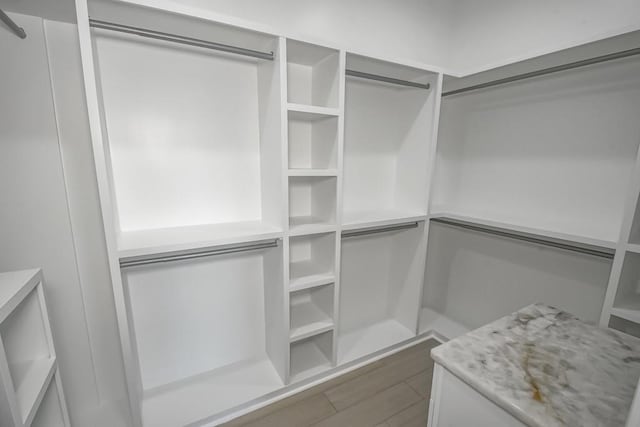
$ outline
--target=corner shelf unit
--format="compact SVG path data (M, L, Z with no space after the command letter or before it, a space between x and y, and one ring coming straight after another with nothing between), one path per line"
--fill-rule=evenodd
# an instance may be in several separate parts
M59 377L56 358L47 311L43 286L44 281L41 270L25 270L0 274L0 382L0 403L4 409L0 414L0 425L5 426L53 426L68 427L70 424L63 392Z

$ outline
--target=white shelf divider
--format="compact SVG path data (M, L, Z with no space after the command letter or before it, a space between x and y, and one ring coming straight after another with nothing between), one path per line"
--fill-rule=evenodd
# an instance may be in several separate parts
M308 115L310 119L319 119L333 117L338 117L340 113L338 108L316 106L312 105L308 105L295 103L288 103L287 109L291 112L299 113Z
M6 411L0 411L0 425L20 427L31 425L38 412L44 397L57 371L57 360L50 327L43 287L44 279L40 269L0 273L0 382L0 401L10 404ZM59 398L58 403L63 425L68 427L70 424L62 388L58 378L55 384Z
M627 246L627 251L635 253L640 254L640 244L629 243Z
M316 287L327 285L335 282L335 274L315 274L307 275L292 279L289 284L289 291L294 292L302 290L309 289Z
M307 177L335 177L338 175L338 171L335 169L288 169L288 176Z

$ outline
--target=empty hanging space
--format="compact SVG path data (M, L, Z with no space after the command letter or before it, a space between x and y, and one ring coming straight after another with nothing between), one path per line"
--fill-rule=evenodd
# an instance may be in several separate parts
M577 242L590 242L614 248L617 242L623 215L623 210L639 143L640 125L636 112L640 110L640 59L634 57L590 66L443 98L439 133L434 194L431 203L431 212L443 216L451 216L475 222L496 224L504 228L520 229L546 236L559 236Z
M288 149L289 175L328 174L337 175L338 122L338 116L316 114L294 111L288 111Z
M336 177L298 177L292 176L288 178L289 182L289 226L291 234L302 234L334 230L336 221L336 199L337 195L336 191L337 181Z
M339 51L293 40L287 40L287 88L289 108L297 110L306 110L312 112L330 112L338 108L339 66Z
M540 302L551 305L575 314L583 320L597 323L603 303L612 259L533 243L490 233L461 228L454 225L436 223L432 221L430 225L427 260L424 277L424 287L419 329L420 334L432 332L442 339L451 339L515 311L527 305Z
M406 228L395 231L383 231L384 228L368 230L366 235L360 229L356 232L344 232L342 237L341 286L338 346L338 364L344 364L414 337L416 332L418 302L424 266L424 255L423 240L424 222L406 224Z
M295 237L290 238L290 248L289 253L290 263L289 272L290 276L289 281L289 288L291 292L295 291L329 284L335 282L335 254L336 242L335 233L325 233L312 235Z
M436 74L426 71L380 61L348 53L345 108L344 175L343 223L345 228L377 225L414 219L423 219L427 212L428 160L433 141L433 126L437 79ZM390 78L392 82L376 80L376 78ZM366 73L369 77L361 77L361 73ZM349 73L355 71L358 77ZM417 83L420 87L410 86Z
M640 253L626 252L624 259L617 292L611 314L615 316L637 324L640 329Z
M130 327L135 334L135 351L140 372L144 425L165 426L185 425L219 413L283 387L283 379L286 374L285 355L289 332L284 323L282 260L281 247L271 249L253 250L189 260L181 260L123 268L123 281L131 314Z
M281 145L279 62L270 59L278 55L278 41L275 37L152 9L112 3L96 2L91 9L95 62L103 113L103 130L120 249L125 256L195 248L271 237L282 231L280 184L282 162L278 153ZM167 41L121 31L121 25L169 34ZM241 52L227 52L206 47L212 43L237 46ZM181 42L186 37L202 40L201 47ZM263 53L266 57L255 57L244 53L246 49Z
M334 294L333 285L325 285L308 289L296 291L290 294L290 341L295 342L333 329L333 296Z
M6 355L11 382L15 391L18 408L23 422L28 425L34 417L42 391L51 380L55 367L55 358L50 350L38 291L35 287L4 320L0 318L0 336ZM5 285L5 279L10 272L0 278L0 284Z
M329 331L322 334L291 343L290 350L290 382L294 383L321 373L332 367L333 341L333 331Z

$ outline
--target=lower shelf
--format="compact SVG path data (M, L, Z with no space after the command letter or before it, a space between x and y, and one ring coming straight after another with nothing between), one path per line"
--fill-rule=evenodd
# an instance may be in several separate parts
M16 393L22 419L29 426L35 414L40 402L44 395L47 389L55 369L55 358L45 358L31 362L25 370L21 381L16 389Z
M196 422L279 389L284 385L269 359L265 358L255 361L242 362L181 382L146 393L143 399L143 422L144 426L163 427L172 427L186 425Z
M343 364L352 361L414 337L415 333L394 319L387 319L372 325L345 333L339 337L338 352L338 364Z
M290 383L297 382L321 373L331 368L330 349L331 332L325 332L325 333L308 339L292 343L290 353Z
M421 309L419 320L419 334L432 333L437 336L445 339L450 340L469 332L470 329L458 323L436 311L425 307Z

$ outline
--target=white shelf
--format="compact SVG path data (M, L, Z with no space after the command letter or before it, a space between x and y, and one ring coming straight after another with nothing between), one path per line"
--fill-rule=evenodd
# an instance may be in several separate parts
M318 120L331 117L335 117L339 116L339 109L337 108L325 107L293 103L288 103L287 108L289 112L296 113L298 116L298 118L303 118L307 120Z
M26 367L24 375L16 390L17 399L22 419L26 425L30 424L48 387L55 370L55 358L47 358L33 361Z
M312 282L325 282L325 284L333 282L335 277L331 271L322 271L327 269L313 260L304 260L304 261L291 262L290 268L291 286L296 285L303 285ZM304 286L305 288L310 286Z
M635 253L640 254L640 244L636 244L630 243L627 246L627 251Z
M357 359L415 337L414 333L397 321L392 319L387 319L366 327L351 331L339 336L338 352L339 350L338 363L343 364Z
M294 292L302 290L309 289L326 285L331 284L335 282L335 275L331 273L327 273L325 274L313 274L307 275L297 276L291 279L289 285L289 291ZM306 262L299 262L294 264L306 264ZM294 266L292 266L290 271L294 271ZM304 266L303 269L307 269ZM295 268L297 269L297 265Z
M436 311L425 307L423 307L420 312L419 325L419 334L432 333L436 336L450 340L469 332L470 329L458 323Z
M296 217L290 217L289 222L289 235L296 236L314 234L336 231L338 226L317 216L298 216Z
M281 238L283 231L272 225L257 221L199 225L192 226L122 232L119 237L118 252L120 258L149 255L168 252L203 248L228 244L233 244L261 240Z
M265 359L234 364L211 373L202 374L194 379L184 381L162 389L156 392L149 392L143 398L143 411L144 425L159 427L171 427L186 425L193 423L281 388L283 383L270 361Z
M290 342L295 342L307 338L332 330L334 326L330 315L322 310L311 301L298 304L292 304L290 315L291 320L290 335Z
M309 177L335 177L339 175L337 169L288 169L288 176Z
M528 234L545 238L550 239L566 241L584 245L593 246L609 249L615 249L618 242L589 236L567 233L555 230L530 227L507 222L454 213L442 211L438 211L428 216L431 218L439 218L456 220L489 227L499 228L518 233Z
M290 376L291 383L294 383L324 372L332 367L331 361L320 348L314 337L303 341L292 343L291 348L290 361L291 359Z
M611 310L611 315L621 318L640 325L640 309L625 308L613 307Z
M24 299L26 295L30 293L40 280L39 269L30 269L11 272L0 273L0 322L4 320L19 303Z
M343 230L350 230L362 228L374 227L392 225L409 222L418 221L425 221L428 215L412 212L406 212L394 210L381 210L379 211L369 211L343 212Z

